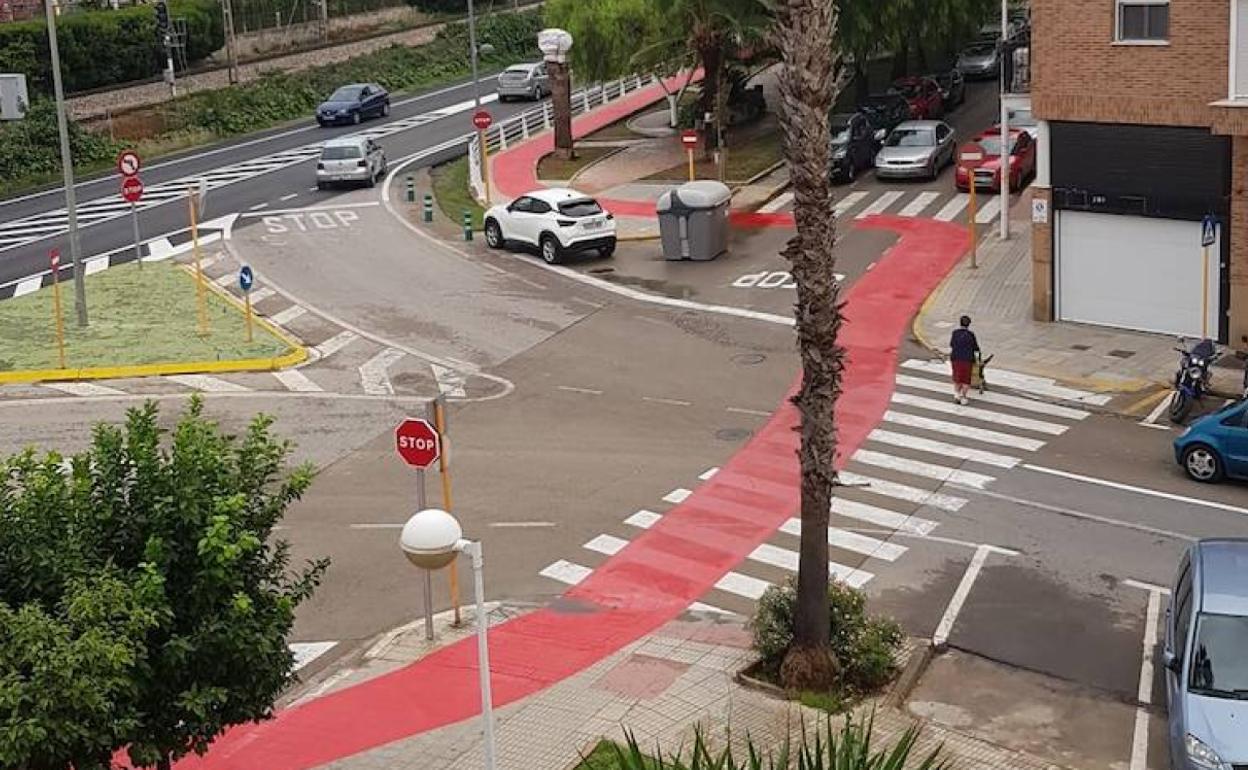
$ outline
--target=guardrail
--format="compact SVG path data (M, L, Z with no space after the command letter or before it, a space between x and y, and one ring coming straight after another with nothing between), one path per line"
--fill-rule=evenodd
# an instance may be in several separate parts
M484 132L487 149L492 153L506 149L511 145L551 129L553 125L553 104L548 101L538 106L496 124ZM580 115L659 81L656 76L634 76L602 84L598 84L574 91L571 96L572 116ZM469 184L475 198L480 202L485 203L484 181L481 174L479 135L474 135L470 141L468 150L469 166Z

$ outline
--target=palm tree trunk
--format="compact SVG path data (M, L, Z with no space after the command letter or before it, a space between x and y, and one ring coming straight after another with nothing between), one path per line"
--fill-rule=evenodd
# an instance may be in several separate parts
M704 123L703 130L703 150L705 159L710 159L718 144L718 121L722 119L718 111L723 59L723 49L719 42L714 42L699 48L699 57L702 63L703 75L700 109L702 116L713 115L713 121Z
M800 412L801 532L797 606L794 623L794 642L782 665L781 676L786 687L797 689L826 689L836 678L838 665L829 647L830 625L828 598L828 530L832 493L836 477L834 462L836 443L834 408L840 393L844 354L838 340L842 319L833 248L835 241L834 199L828 181L831 163L829 109L835 101L832 48L827 41L835 39L835 0L777 0L776 36L783 57L779 85L784 104L783 121L785 148L795 202L796 233L781 253L791 264L797 287L796 328L803 373L801 388L792 400Z

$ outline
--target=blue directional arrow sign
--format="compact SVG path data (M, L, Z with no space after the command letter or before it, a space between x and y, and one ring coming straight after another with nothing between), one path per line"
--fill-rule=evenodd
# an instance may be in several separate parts
M238 278L240 289L245 293L249 293L254 284L254 275L250 266L245 265L240 269Z
M1213 246L1216 241L1217 220L1215 216L1211 215L1205 215L1202 220L1201 227L1201 247Z

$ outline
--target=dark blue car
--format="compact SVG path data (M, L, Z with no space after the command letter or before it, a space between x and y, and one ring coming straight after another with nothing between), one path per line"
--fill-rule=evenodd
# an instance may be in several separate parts
M388 92L380 85L369 83L343 86L338 89L325 101L318 106L316 116L318 124L323 127L343 123L357 124L369 117L388 116L390 111L390 98Z
M1193 422L1174 442L1175 457L1190 478L1200 482L1218 482L1225 478L1248 479L1248 400L1241 400Z

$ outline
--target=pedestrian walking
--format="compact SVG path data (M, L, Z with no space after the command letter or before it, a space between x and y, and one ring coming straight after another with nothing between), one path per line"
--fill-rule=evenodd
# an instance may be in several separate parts
M973 368L980 355L980 348L975 334L970 330L971 318L966 315L962 315L959 322L959 327L952 332L950 343L950 356L955 402L964 405L968 403L968 395L972 382Z

